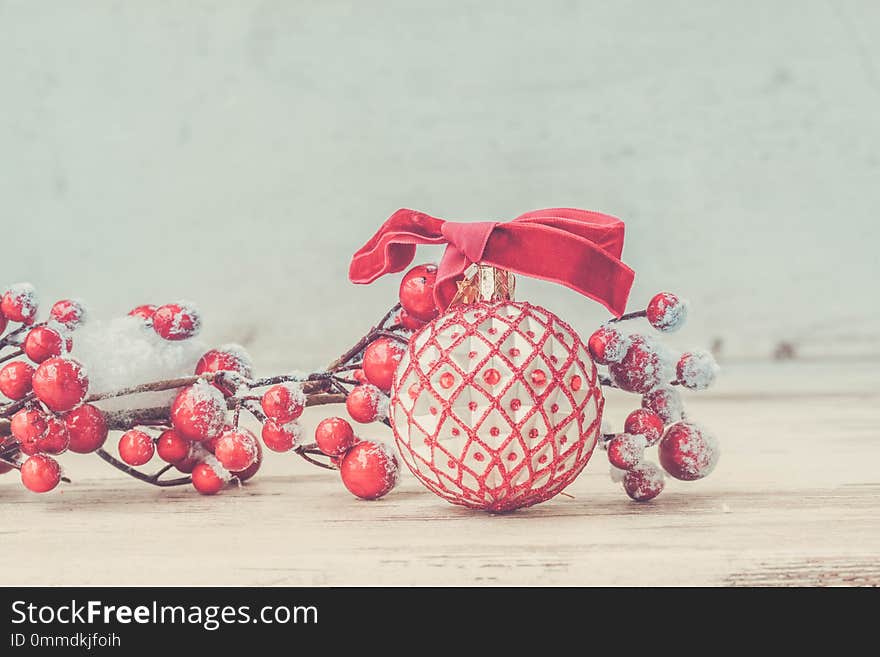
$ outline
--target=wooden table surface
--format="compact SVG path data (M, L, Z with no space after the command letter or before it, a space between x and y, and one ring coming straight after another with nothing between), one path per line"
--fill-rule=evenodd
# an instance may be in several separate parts
M727 585L880 584L880 433L877 429L880 395L856 385L842 387L810 366L779 365L786 370L756 393L749 387L746 369L716 391L687 397L690 416L715 431L722 441L722 458L714 475L697 483L670 481L664 494L649 504L633 504L608 476L604 453L598 451L584 473L567 491L576 498L559 497L537 507L498 517L453 507L431 495L407 472L399 488L383 500L364 503L349 496L335 473L315 469L288 455L270 455L262 474L247 486L206 499L187 487L162 490L139 484L88 456L62 457L73 483L47 495L32 495L19 486L14 473L0 477L0 539L8 564L1 584L163 584L346 585L369 584ZM634 401L614 393L609 399L609 420L619 423ZM364 433L379 437L385 428L370 428ZM862 378L874 375L867 365Z

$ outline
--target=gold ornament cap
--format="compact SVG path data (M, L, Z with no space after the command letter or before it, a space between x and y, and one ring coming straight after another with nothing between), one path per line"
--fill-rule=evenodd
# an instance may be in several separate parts
M492 302L513 300L515 289L515 277L513 273L503 269L480 263L474 263L465 270L463 279L457 282L458 290L449 305L450 308L482 301Z

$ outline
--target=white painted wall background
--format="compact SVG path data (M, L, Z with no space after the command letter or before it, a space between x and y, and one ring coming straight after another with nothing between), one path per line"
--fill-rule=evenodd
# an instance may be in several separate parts
M142 302L192 298L201 303L208 325L206 338L223 340L253 332L251 349L281 366L311 367L327 360L393 299L396 280L357 289L345 277L349 256L390 212L404 205L449 218L505 218L538 207L569 204L617 214L629 224L625 259L638 271L634 307L660 288L680 291L695 303L692 325L680 342L701 344L720 333L731 352L763 354L777 338L813 332L802 326L864 319L853 331L876 337L880 316L876 302L880 160L880 3L866 1L668 2L300 2L243 0L220 2L0 2L0 283L31 279L48 299L73 293L87 299L97 315L110 316ZM521 296L539 300L586 332L605 315L598 306L549 284L524 283Z

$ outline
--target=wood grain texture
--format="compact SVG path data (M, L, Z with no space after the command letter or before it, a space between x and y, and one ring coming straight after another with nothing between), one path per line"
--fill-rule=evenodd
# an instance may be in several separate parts
M838 390L835 397L817 395L830 379L820 376L816 385L778 396L731 394L737 382L719 388L718 394L692 395L687 401L692 417L718 433L724 450L716 473L700 483L669 482L666 492L650 504L634 504L608 477L604 454L598 452L583 475L568 490L576 499L560 497L540 506L501 517L451 507L422 489L408 472L400 488L378 503L351 499L334 473L315 471L292 457L270 455L263 475L247 486L207 499L186 488L157 491L106 469L92 457L72 455L64 459L74 483L44 497L28 494L7 474L0 481L0 538L9 568L4 569L2 584L165 584L350 585L358 584L743 585L880 585L880 502L878 396ZM632 398L614 394L609 400L610 422L619 423L633 404ZM365 433L379 436L384 429L370 427Z

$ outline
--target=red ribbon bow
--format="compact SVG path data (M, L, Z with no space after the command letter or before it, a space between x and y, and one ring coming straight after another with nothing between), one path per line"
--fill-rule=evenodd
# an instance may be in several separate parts
M624 239L624 223L614 217L580 209L545 209L526 213L509 222L485 222L465 223L445 221L411 209L400 209L391 216L365 245L355 253L350 264L349 276L352 283L368 284L384 274L401 271L411 263L418 244L448 244L439 266L434 292L438 308L445 309L457 292L456 283L470 264L480 262L520 274L561 284L601 303L616 316L623 314L635 273L620 260Z

